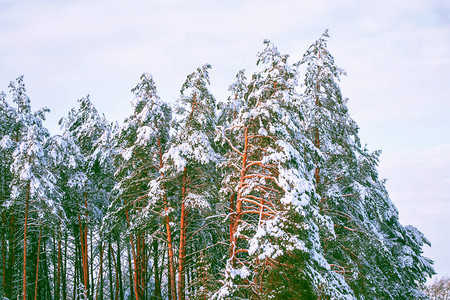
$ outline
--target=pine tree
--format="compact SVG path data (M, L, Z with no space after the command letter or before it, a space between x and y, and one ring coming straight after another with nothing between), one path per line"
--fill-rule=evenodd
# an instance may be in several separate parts
M379 152L370 153L360 144L357 125L349 116L346 104L347 99L343 98L339 86L339 77L345 73L335 65L333 57L327 49L328 32L327 31L307 50L299 65L306 65L303 102L305 114L305 132L313 141L318 154L313 159L315 166L315 186L321 198L319 205L321 214L331 219L334 225L334 232L322 232L321 237L327 260L334 271L344 276L358 298L374 298L399 299L409 295L418 298L418 294L407 290L418 283L430 269L426 262L417 274L412 284L401 283L405 276L399 272L396 261L398 256L393 249L398 247L397 241L391 242L395 235L406 230L398 223L396 210L386 193L383 182L378 179L377 166ZM423 242L414 251L419 255ZM388 226L384 223L388 220L392 223Z
M15 122L17 111L12 108L6 101L6 94L2 91L0 94L0 179L0 203L1 223L0 227L1 243L1 277L2 283L0 289L0 297L6 297L10 298L12 295L12 278L14 270L15 251L14 250L14 233L15 229L12 209L7 209L5 203L10 197L10 185L12 178L10 167L12 163L12 154L15 148L14 135Z
M179 230L178 269L178 299L184 299L188 296L195 297L198 286L192 283L200 277L194 267L197 262L196 254L206 250L212 251L216 243L216 236L214 232L217 222L214 217L216 198L215 192L216 164L219 157L216 151L214 140L216 119L215 114L215 99L208 90L210 65L204 65L188 76L181 90L180 104L175 110L174 135L171 145L164 157L164 165L163 172L166 176L165 186L169 189L171 208L179 214Z
M317 226L313 218L318 215L313 205L314 191L308 165L305 160L309 155L308 143L300 129L301 111L295 105L297 97L295 92L296 75L287 62L288 55L281 55L271 43L266 41L266 49L259 55L258 65L262 65L263 70L253 75L244 98L245 106L242 106L237 117L223 130L222 137L230 147L225 165L230 172L226 174L223 184L226 196L235 197L234 211L230 211L230 256L228 260L223 287L215 294L219 298L242 297L246 298L255 297L295 298L302 299L323 296L345 297L349 290L340 278L329 272L329 268L320 253L320 243L318 239Z
M113 146L111 142L113 125L100 115L88 97L79 100L79 108L71 110L66 118L61 119L63 134L74 146L72 156L78 159L73 162L76 166L66 178L70 180L65 193L67 212L69 220L69 225L72 229L76 251L75 260L75 267L78 278L74 278L74 294L84 294L84 297L91 299L94 293L93 284L93 265L95 240L92 243L92 233L98 230L103 215L111 199L111 189L114 184L112 166Z
M162 156L166 150L169 139L169 124L171 117L171 111L169 106L160 100L152 76L148 74L142 74L140 83L132 90L135 96L133 103L134 113L126 119L118 137L118 145L120 154L116 159L117 170L115 175L117 184L115 188L118 192L116 200L109 215L108 223L112 226L118 221L117 217L125 213L132 249L134 272L134 293L136 299L144 299L149 279L148 273L153 273L153 296L157 299L161 298L161 273L163 269L161 255L158 250L159 240L166 240L169 265L169 288L174 298L174 273L173 248L171 236L172 232L169 215L167 213L167 194L161 180L164 175L161 171L163 164ZM154 272L148 272L147 267L149 258L146 253L153 244ZM147 239L153 242L147 244Z
M51 172L50 159L45 148L49 133L42 123L45 119L46 107L36 112L32 112L29 98L28 98L22 76L10 84L10 91L17 106L16 122L14 135L15 149L12 156L11 171L12 178L10 200L3 205L12 211L13 215L16 219L15 224L20 225L23 230L23 245L11 245L15 251L20 250L23 254L20 277L22 278L22 287L20 293L24 299L29 298L36 298L39 272L41 244L43 233L43 222L48 230L52 230L52 224L57 223L62 209L57 192L55 188L56 178ZM32 283L36 288L32 290L26 287ZM15 296L17 291L12 290L11 296Z

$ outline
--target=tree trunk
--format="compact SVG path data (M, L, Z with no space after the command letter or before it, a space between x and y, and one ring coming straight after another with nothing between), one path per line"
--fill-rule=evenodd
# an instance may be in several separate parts
M23 300L26 300L27 295L27 291L26 286L27 288L26 281L26 259L27 239L27 224L28 220L29 200L30 189L30 185L29 182L27 187L26 204L25 213L24 234L24 240L23 261Z
M168 277L169 285L169 299L177 300L176 292L175 271L174 267L175 267L174 261L173 248L171 231L170 222L170 218L168 213L168 209L167 192L164 195L164 201L165 221L167 240L168 255L169 273L169 279ZM163 152L160 137L158 136L157 140L159 152L160 166L160 171L163 167L163 158L162 160ZM164 175L161 171L160 174L162 178Z
M85 232L86 232L85 228L83 229L87 225L83 225L81 219L80 213L78 211L79 232L81 252L81 259L82 275L84 286L84 292L87 299L88 295L88 280L89 280L88 276L87 255L87 241L85 238Z
M13 278L15 267L14 269L15 262L15 258L16 254L15 249L16 246L15 241L16 241L15 236L16 232L15 219L14 211L12 214L9 224L9 244L8 265L7 284L7 289L5 295L6 295L8 299L12 299L13 295Z
M133 271L134 279L134 287L135 299L138 300L139 300L139 293L138 288L139 284L138 279L138 268L136 256L136 250L135 248L133 235L134 234L130 233L130 237L131 249L133 258L134 266L134 273ZM130 222L129 218L128 209L126 209L126 217L128 225L129 226L130 226Z
M61 284L61 258L62 254L61 243L62 236L61 229L61 219L60 220L59 218L59 223L58 240L58 244L57 263L56 277L55 296L55 300L59 300L60 298ZM61 218L61 213L60 214L60 218Z
M157 299L161 299L161 283L159 275L158 258L158 241L155 239L153 242L153 256L154 274L155 282L154 297Z
M100 284L101 282L100 280L102 276L103 261L103 257L104 249L102 241L100 245L100 250L101 254L100 257L100 261L99 272L97 280L97 285L95 297L95 300L97 300L97 297L99 293ZM102 295L101 298L99 299L102 299Z
M90 285L91 283L92 287L90 287L90 299L94 298L93 297L94 289L94 271L93 266L94 268L93 259L94 261L93 248L93 244L92 240L93 230L91 230L89 235L90 243L90 259L89 263L90 269Z
M67 252L68 236L67 231L65 235L64 246L64 261L61 276L62 274L62 298L63 300L67 300L67 292L66 294L67 288L66 281L67 263Z
M186 189L186 168L183 173L182 190L182 204L181 208L180 229L180 240L179 255L178 278L178 294L180 300L185 300L185 268L184 270L185 265L186 243L186 225L187 213L185 205Z
M127 242L127 255L128 259L129 275L129 280L131 293L131 299L133 299L134 291L134 285L133 274L133 270L131 262L131 255L130 246Z
M78 284L79 268L79 248L78 243L75 242L75 254L74 271L74 275L73 294L73 299L78 299L78 292L77 288ZM67 260L67 257L66 258Z
M40 248L42 232L42 227L43 226L39 225L39 234L38 243L37 254L36 271L35 289L34 296L34 300L38 299L37 298L38 286L39 272L39 268Z
M6 237L6 229L3 235L2 233L2 247L1 245L2 251L2 284L4 293L6 293L7 288L6 283L6 251L7 253L6 246L6 241L5 243ZM5 225L6 221L6 217L5 212L2 212L2 229L6 227Z
M112 266L111 261L112 263L111 252L111 243L109 240L108 245L108 262L109 280L109 285L110 299L113 300L114 300L113 288L112 271Z
M47 299L51 298L51 290L49 277L50 271L49 273L49 268L47 256L46 241L44 236L42 243L43 245L42 258L41 260L43 264L43 272L44 276L43 280L44 286L44 290L43 288L44 294L43 299Z
M124 300L123 283L122 285L123 279L122 281L121 259L122 253L121 255L120 240L120 234L117 234L117 272L116 276L118 276L117 281L119 285L119 298L120 300Z
M113 251L111 244L110 246L111 253L112 255L112 259L114 263L115 274L116 273L117 275L118 271L117 266L114 254L114 249ZM116 282L115 295L115 299L118 299L119 295L119 286L118 277L116 274Z

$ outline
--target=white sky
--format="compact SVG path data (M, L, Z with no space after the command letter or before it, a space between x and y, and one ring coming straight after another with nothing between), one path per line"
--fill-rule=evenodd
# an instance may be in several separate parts
M360 136L370 149L383 149L379 173L388 180L387 186L393 201L398 207L402 223L415 225L431 240L432 248L425 247L425 254L434 260L438 276L450 275L450 100L450 2L446 0L334 1L212 0L184 1L54 0L40 1L0 0L0 90L8 91L8 82L23 74L34 110L46 105L51 109L47 125L54 134L58 132L57 121L76 105L76 100L88 94L99 110L111 120L122 121L130 112L131 90L137 83L142 72L149 72L154 76L161 98L168 101L176 100L186 76L205 62L214 66L211 72L212 90L218 100L227 98L227 89L239 69L246 68L249 74L254 68L257 53L263 49L262 40L267 38L276 44L281 52L289 53L294 61L299 60L309 45L317 39L326 28L330 29L329 47L339 66L349 74L342 82L343 95L349 98L350 112L361 128Z

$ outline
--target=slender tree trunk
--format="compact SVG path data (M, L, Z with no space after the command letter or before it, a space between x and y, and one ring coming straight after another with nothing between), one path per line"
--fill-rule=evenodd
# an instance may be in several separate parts
M115 295L115 299L118 299L119 295L119 286L118 277L116 274L116 282ZM114 256L114 252L111 245L110 244L111 249L112 259L114 263L115 274L116 273L117 275L118 271L116 261Z
M93 251L93 244L92 240L93 230L91 230L89 234L90 244L90 259L89 263L90 269L90 276L91 280L90 281L90 285L92 285L92 287L90 287L90 299L94 298L93 297L94 289L94 272L93 268L94 266L93 262L94 258Z
M154 297L157 299L161 299L161 283L159 275L158 256L159 256L158 251L158 241L155 239L153 242L153 258L154 272L155 282Z
M61 219L60 220L59 218L58 243L57 263L56 279L55 294L55 300L59 300L60 299L61 285L61 261L62 257L61 241L62 237L61 228ZM61 213L60 214L60 218L61 218Z
M169 270L169 279L168 277L169 285L169 299L177 300L176 292L175 271L174 266L175 268L174 260L173 247L171 231L170 223L170 219L168 211L167 193L165 193L164 196L165 223L167 240L168 258ZM157 140L159 152L160 166L160 171L163 167L163 161L162 157L163 153L160 137L158 136ZM161 171L160 174L162 178L164 175Z
M123 283L122 277L122 273L121 266L122 268L121 260L122 252L121 254L120 241L120 236L121 235L117 234L117 272L116 276L118 276L117 281L119 285L119 294L120 300L124 300L124 295L123 286L122 281Z
M131 249L133 258L134 266L134 273L133 271L134 277L134 291L136 299L137 300L139 300L139 295L138 288L139 284L138 279L138 268L136 256L136 250L135 248L133 235L134 234L130 233L130 237ZM126 209L126 217L128 225L129 226L130 226L130 222L129 218L128 209Z
M146 299L146 287L145 283L147 272L146 258L146 254L145 231L144 232L140 234L140 257L139 262L140 278L139 283L140 281L140 298L142 299Z
M64 246L64 261L62 271L62 298L63 300L67 300L67 292L66 294L67 288L66 281L67 263L67 253L68 239L68 235L66 231L65 235Z
M81 263L83 277L84 287L84 292L87 299L88 293L88 282L87 261L87 256L86 258L87 250L87 246L86 242L85 235L86 230L82 228L87 226L85 224L83 227L80 214L78 213L79 230L81 253L81 259L82 265Z
M101 254L100 257L100 261L99 272L97 280L97 285L95 297L95 300L97 300L98 292L99 294L100 282L101 282L100 279L102 277L103 265L103 255L104 249L102 241L100 245L100 250ZM102 298L103 297L99 298L102 299Z
M165 215L165 221L167 240L168 261L169 267L169 282L171 299L175 300L177 299L176 288L175 273L175 269L173 246L171 231L170 222L170 218L168 214L167 197L168 196L164 195Z
M6 282L6 254L7 250L6 249L6 229L3 235L2 233L2 247L1 245L2 251L2 282L3 290L6 294L7 289ZM6 227L6 217L5 212L2 212L2 231L4 227L5 229Z
M46 245L47 245L46 240L44 235L42 242L43 247L42 256L41 262L43 263L43 272L44 276L43 280L44 286L44 294L43 299L50 299L51 297L51 289L50 285L51 281L49 278L50 272L48 261Z
M34 300L38 299L37 298L38 287L39 271L39 266L40 260L39 262L40 254L40 248L42 232L42 227L40 223L39 228L39 234L38 243L37 254L36 271L35 289L34 294Z
M87 210L88 212L87 199L87 193L85 190L84 195L85 214L84 235L83 233L84 245L84 251L83 256L84 262L83 266L84 276L84 280L86 292L85 293L87 298L89 295L90 288L89 283L89 269L88 260L89 262L88 253L88 234L87 230L88 224L88 215Z
M134 289L135 287L133 277L133 270L131 262L131 255L130 246L127 242L127 255L128 259L129 275L130 290L132 291L131 296L131 298L133 298L135 293Z
M112 267L111 260L112 262L111 253L111 243L109 239L108 246L108 261L109 279L109 285L110 299L113 300L114 300L113 288L112 271Z
M13 281L15 258L16 254L15 249L16 246L15 241L16 228L15 223L15 216L13 211L12 214L9 224L9 245L8 264L7 289L5 295L6 293L7 298L11 299L13 294Z
M142 260L141 237L141 233L139 231L136 236L136 248L135 253L136 257L135 262L135 268L136 276L137 280L136 285L138 296L140 298L142 298L142 286L141 288L142 266L141 264Z
M180 300L185 300L185 268L184 270L185 265L186 243L186 225L187 213L185 204L186 190L186 169L184 169L182 183L182 203L181 207L180 230L180 238L179 255L178 278L178 294Z
M26 300L27 295L27 291L26 286L27 288L26 281L26 260L27 240L27 224L28 220L29 200L30 189L30 185L29 182L27 187L26 204L25 213L24 234L24 240L23 261L23 300Z
M78 291L77 287L78 287L79 278L78 277L80 272L79 267L79 248L78 243L74 241L75 249L75 254L74 273L74 278L73 293L73 297L74 299L78 299ZM76 236L74 236L75 238L76 241Z
M53 282L53 298L56 299L57 279L58 270L57 269L58 265L57 264L57 258L58 254L57 247L57 241L56 243L57 237L51 237L52 250L51 255L53 271L52 284Z

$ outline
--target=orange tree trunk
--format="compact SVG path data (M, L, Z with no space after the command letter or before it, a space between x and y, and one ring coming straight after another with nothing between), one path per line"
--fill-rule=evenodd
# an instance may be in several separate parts
M168 208L167 195L165 192L164 197L164 201L165 223L167 239L168 256L169 272L169 283L171 299L175 300L177 299L176 290L174 263L173 247L171 230L170 223L170 218L168 214ZM163 168L163 164L162 155L163 151L160 139L158 135L157 141L159 150L160 170ZM161 177L165 176L160 171Z
M184 171L182 185L182 204L181 208L180 229L180 240L179 255L178 278L178 294L180 300L185 299L185 270L186 244L186 225L187 213L185 205L186 189L186 168Z

